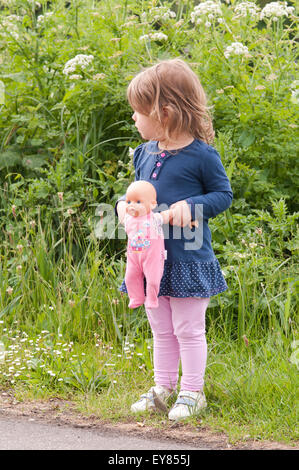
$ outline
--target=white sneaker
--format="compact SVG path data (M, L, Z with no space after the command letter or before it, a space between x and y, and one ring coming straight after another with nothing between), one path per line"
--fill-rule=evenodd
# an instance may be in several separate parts
M142 395L138 401L131 406L131 411L135 413L147 410L158 410L166 412L168 411L165 401L170 397L173 392L165 387L163 386L158 385L151 387L148 392Z
M172 420L184 419L197 413L203 409L207 406L206 398L204 392L200 391L199 392L187 391L181 391L179 394L175 403L168 415L169 419Z

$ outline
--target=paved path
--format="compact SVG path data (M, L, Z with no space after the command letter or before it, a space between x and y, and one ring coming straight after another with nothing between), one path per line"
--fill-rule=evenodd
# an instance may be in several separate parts
M44 422L25 417L8 417L0 414L0 450L207 450L204 448L194 447L167 441L161 441L130 436L124 434L105 431L78 428L65 425L58 425Z

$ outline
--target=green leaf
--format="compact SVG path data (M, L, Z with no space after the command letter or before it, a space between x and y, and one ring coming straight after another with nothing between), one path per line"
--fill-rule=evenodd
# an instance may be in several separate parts
M253 132L246 130L244 130L241 134L238 139L239 144L243 146L241 147L247 148L251 146L255 141L256 136L255 135Z
M42 167L45 164L47 159L48 159L48 156L44 155L28 155L23 159L23 163L22 161L24 167L34 169Z
M1 75L1 78L9 78L14 81L22 83L27 83L28 80L26 76L23 72L16 72L18 73L14 73Z
M18 301L22 296L22 295L15 297L0 313L0 319L3 316L12 309L12 308Z
M0 79L0 105L3 104L5 104L5 85Z
M9 150L0 154L0 169L3 168L8 167L12 167L23 162L19 154L16 152Z

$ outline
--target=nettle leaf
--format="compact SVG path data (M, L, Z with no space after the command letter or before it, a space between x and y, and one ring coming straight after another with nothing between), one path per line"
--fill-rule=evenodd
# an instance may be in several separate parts
M2 152L0 155L0 169L6 168L8 167L12 167L18 164L21 164L22 162L21 156L16 152L11 150L7 150L9 151Z
M34 146L41 146L43 144L43 140L39 138L32 138L31 141L31 145Z
M46 162L48 158L48 156L46 155L27 155L23 160L23 166L27 168L34 169L42 167Z
M239 144L243 146L241 147L247 148L251 146L255 141L256 136L255 135L254 133L246 129L241 133L241 134L238 139Z
M17 73L3 74L2 73L1 78L8 78L16 82L25 83L27 83L28 79L28 78L24 72L15 72Z

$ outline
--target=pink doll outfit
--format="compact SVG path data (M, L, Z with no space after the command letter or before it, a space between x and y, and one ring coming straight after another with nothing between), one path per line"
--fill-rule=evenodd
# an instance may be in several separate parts
M127 262L125 278L128 294L130 299L129 308L136 308L144 303L147 308L157 308L159 304L158 299L160 284L164 269L165 250L164 243L164 236L162 228L163 220L161 214L150 211L149 213L143 216L136 217L126 214L124 222L125 230L128 236L127 251ZM144 276L146 279L146 296L145 298Z

